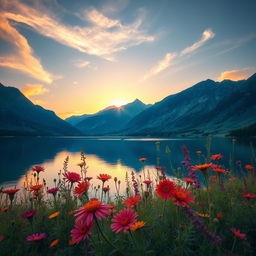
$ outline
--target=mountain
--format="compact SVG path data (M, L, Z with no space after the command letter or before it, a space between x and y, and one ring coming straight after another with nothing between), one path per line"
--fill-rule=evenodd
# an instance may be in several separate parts
M80 135L80 132L69 124L60 118L52 111L47 110L41 107L42 106L35 105L22 94L17 88L11 87L7 87L0 83L0 135Z
M255 123L256 103L255 99L256 87L256 73L246 80L238 81L225 80L221 82L217 82L210 80L203 81L177 94L168 96L161 101L156 103L133 118L120 133L128 135L147 135L156 136L195 135L218 134L229 134L230 131L235 130L249 126Z
M87 118L88 117L92 115L86 114L82 115L74 115L67 118L64 120L73 126L75 126L80 122Z
M77 118L75 122L80 118L82 119L81 121L76 123L74 126L81 131L84 135L103 135L115 133L117 131L123 129L130 120L142 111L149 107L149 105L146 105L139 100L137 98L136 100L128 104L118 107L114 106L110 106L100 111L95 114L87 116L84 115L80 117L71 117L66 121L74 123L75 118Z

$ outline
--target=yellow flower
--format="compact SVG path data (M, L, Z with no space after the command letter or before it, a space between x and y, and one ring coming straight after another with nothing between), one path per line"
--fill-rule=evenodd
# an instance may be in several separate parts
M143 221L138 221L136 222L132 225L130 229L134 231L141 228L145 226L145 222Z
M211 216L209 214L205 214L197 212L196 213L197 215L204 218L209 218Z
M47 217L50 219L53 219L59 216L60 212L58 211L54 213Z

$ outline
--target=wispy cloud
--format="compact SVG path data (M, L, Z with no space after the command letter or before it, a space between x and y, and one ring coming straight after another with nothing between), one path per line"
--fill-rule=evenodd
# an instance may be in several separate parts
M156 65L152 67L148 73L149 74L146 74L142 80L143 81L144 81L157 74L165 70L170 67L173 63L174 59L181 57L195 51L202 46L209 40L215 36L215 35L212 30L208 29L202 33L200 40L196 42L192 45L188 47L177 53L173 52L173 53L170 52L165 55L163 59L159 61Z
M32 96L36 96L44 94L48 92L49 90L42 85L40 84L26 84L21 90L24 95L29 98L30 97Z
M89 67L91 63L89 62L91 61L76 61L75 60L74 65L79 68Z
M212 30L208 29L204 31L201 36L200 40L196 42L190 46L185 48L185 49L181 51L180 55L182 56L190 53L193 52L205 44L208 40L212 39L215 35Z
M242 80L246 79L256 72L256 67L249 67L239 70L230 70L222 72L218 78L216 79L219 81L225 80L226 79L235 81Z
M50 84L53 80L54 76L45 70L41 63L39 59L34 56L33 51L25 37L19 33L17 29L12 26L8 20L0 18L0 38L8 42L12 47L12 53L0 57L0 66L6 67L22 71L39 80ZM1 11L0 14L1 16Z
M42 11L39 5L29 6L16 0L10 1L5 0L3 18L11 20L19 23L23 23L29 26L39 33L69 47L77 49L77 50L91 55L95 55L109 60L113 60L113 54L144 42L150 42L154 40L154 37L148 35L139 29L136 22L130 25L123 25L121 21L112 19L107 17L102 13L94 9L92 9L86 12L86 19L93 24L90 26L69 26L62 23L47 10Z

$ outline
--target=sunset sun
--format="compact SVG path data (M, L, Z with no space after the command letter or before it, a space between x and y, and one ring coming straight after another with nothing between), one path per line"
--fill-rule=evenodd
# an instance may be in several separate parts
M111 105L115 105L117 107L122 107L120 106L124 105L128 103L127 100L121 99L116 99L112 101L111 104Z

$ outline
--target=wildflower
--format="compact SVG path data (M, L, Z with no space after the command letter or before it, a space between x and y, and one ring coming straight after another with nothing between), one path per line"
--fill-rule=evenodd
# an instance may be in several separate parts
M97 179L101 180L103 183L109 180L110 178L111 180L111 176L107 174L99 174L101 175L97 176Z
M38 173L43 172L44 171L44 167L40 166L35 166L31 169L34 171Z
M35 186L31 186L30 189L32 191L38 191L44 186L42 185L33 185Z
M130 229L133 231L137 230L145 226L145 222L143 221L138 221L136 222L132 225Z
M174 203L174 204L183 206L184 207L189 207L188 203L193 203L194 201L194 197L191 197L192 192L186 192L186 189L182 188L178 188L177 190L176 188L176 192L175 190L173 195Z
M92 230L93 222L86 223L86 221L82 220L83 221L76 222L74 227L75 228L71 230L71 236L73 244L77 244L78 243L82 240L86 239L88 236L92 234Z
M59 188L58 187L54 187L54 188L49 189L48 188L47 193L51 194L56 195L56 194L59 190Z
M215 160L219 160L223 158L224 157L220 154L215 154L211 156L210 159Z
M254 169L254 167L252 165L248 164L246 166L245 164L245 169L250 170L250 171Z
M123 230L124 231L126 231L130 229L131 227L135 222L138 215L138 214L131 209L123 209L117 214L116 214L112 220L113 224L111 224L111 227L114 232L118 233Z
M234 235L235 236L241 239L246 240L247 239L246 234L241 233L240 230L233 228L231 228L231 231Z
M53 240L50 244L49 248L51 248L55 246L59 243L60 239L57 239Z
M211 216L209 214L205 214L197 212L194 212L199 216L205 218L209 218Z
M206 172L208 168L212 168L212 163L205 163L207 164L198 165L194 166L195 171L196 170L199 170L203 172Z
M249 198L251 199L256 198L256 195L252 193L243 193L243 197L246 198L250 199Z
M7 212L9 210L7 209L9 208L6 207L2 208L3 213L4 212Z
M165 167L159 166L155 166L155 169L159 171L165 171L167 169Z
M214 168L213 171L219 173L227 174L229 172L223 169L218 168Z
M144 162L148 159L146 158L140 158L139 161Z
M222 212L218 212L217 214L217 218L223 218L224 216Z
M11 206L12 204L12 202L14 198L14 195L21 189L6 189L8 190L3 190L2 192L8 195L11 202Z
M35 233L37 234L33 234L27 237L26 240L29 241L39 241L45 239L47 237L46 233Z
M153 182L150 180L145 180L142 182L148 186Z
M126 207L130 207L132 208L138 205L141 199L142 198L138 195L136 195L131 197L130 197L125 200L124 203Z
M76 215L77 217L76 222L84 221L88 224L92 222L94 217L95 217L98 219L103 219L107 217L109 213L108 206L109 205L103 205L101 201L97 200L91 200L85 204L80 208L74 211L76 211L75 217Z
M33 216L36 214L36 210L30 210L26 212L21 215L21 217L29 220L32 220Z
M60 211L58 211L48 216L49 219L53 219L57 218L60 214Z
M202 151L196 151L196 154L202 154Z
M81 196L88 191L88 190L90 186L89 182L88 181L84 181L80 183L77 183L79 184L75 187L74 192L75 195L80 197Z
M175 183L167 179L163 180L161 180L158 185L157 183L156 191L157 195L161 198L166 200L172 198L174 193L177 189L177 187Z
M79 182L81 179L80 175L78 173L74 172L67 172L63 174L64 178L64 180L66 180L71 183Z
M194 179L190 178L183 178L183 181L187 182L188 184L192 184L196 181Z

